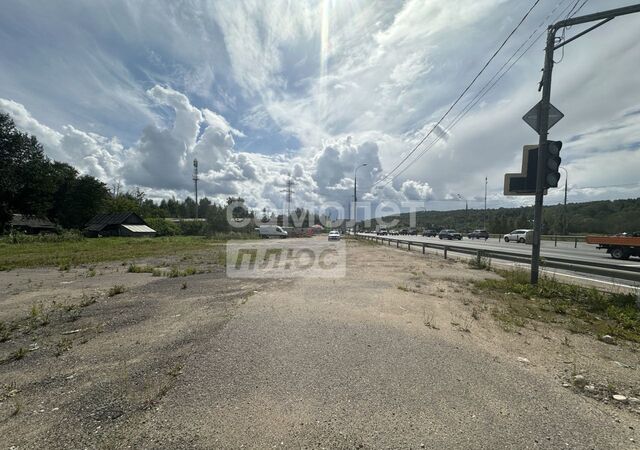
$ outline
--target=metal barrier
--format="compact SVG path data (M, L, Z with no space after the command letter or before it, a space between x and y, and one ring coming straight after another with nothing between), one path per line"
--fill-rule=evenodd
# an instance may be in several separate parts
M396 243L396 248L400 248L401 244L406 246L409 251L414 247L422 248L422 253L425 254L427 248L443 251L444 260L448 258L448 252L452 252L470 255L475 255L478 260L483 257L491 258L526 264L531 264L531 255L515 251L510 251L483 249L475 249L452 244L434 243L368 235L358 233L355 237L378 242L382 244L386 241L390 247L392 242ZM541 266L581 273L620 279L636 282L640 282L640 265L634 266L624 266L603 261L594 261L570 259L552 256L542 256Z

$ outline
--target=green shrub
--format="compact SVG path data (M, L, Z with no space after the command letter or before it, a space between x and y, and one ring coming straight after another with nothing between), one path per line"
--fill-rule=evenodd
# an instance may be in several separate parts
M618 293L604 292L591 287L562 283L552 278L542 277L536 286L532 286L529 282L529 273L520 269L510 271L496 271L503 277L499 279L488 279L474 283L480 288L508 295L516 294L525 299L532 306L539 305L543 311L552 311L557 314L580 318L596 325L602 322L600 326L610 326L611 330L607 333L632 341L640 342L640 310L636 305L636 295L628 293Z
M77 230L70 230L55 234L51 233L47 234L29 235L21 233L12 233L8 235L0 237L0 243L15 244L44 243L66 242L70 241L74 242L84 240L85 238L81 232Z
M181 230L179 226L174 223L167 220L163 218L149 218L145 219L146 223L157 232L157 236L173 236L181 234Z

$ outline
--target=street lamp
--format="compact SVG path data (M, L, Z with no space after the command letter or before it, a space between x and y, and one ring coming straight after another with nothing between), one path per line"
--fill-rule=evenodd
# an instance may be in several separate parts
M354 173L354 227L354 235L357 231L357 171L362 167L364 167L368 165L367 163L364 163L355 168Z
M468 200L464 198L459 194L456 194L459 199L465 201L465 219L466 223L465 226L468 227Z
M489 178L485 177L485 187L484 202L484 206L483 225L483 230L486 230L486 225L487 205L487 189L488 179Z
M568 178L568 174L567 170L563 167L559 168L565 172L564 200L563 213L563 235L565 235L566 237L567 231L567 200Z

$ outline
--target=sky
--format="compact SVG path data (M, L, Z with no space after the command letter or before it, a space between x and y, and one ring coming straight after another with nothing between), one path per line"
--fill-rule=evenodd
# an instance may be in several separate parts
M483 207L486 176L488 207L508 207L533 204L533 197L504 197L504 173L520 171L523 144L537 144L537 135L521 118L541 98L538 90L544 53L544 28L581 6L579 15L633 4L624 0L540 0L467 94L393 177L385 178L438 121L535 2L522 0L245 0L171 1L5 0L0 18L0 110L10 114L20 129L37 136L50 158L66 162L108 184L131 189L139 187L152 199L193 197L193 159L199 160L199 193L222 202L229 196L242 196L251 208L276 210L283 207L288 176L294 181L292 205L314 209L348 202L353 195L354 169L364 163L357 176L358 198L373 202L419 202L429 209L450 209ZM563 140L562 165L568 174L568 202L640 197L640 13L618 18L556 51L551 102L566 115L550 132L550 139ZM511 69L451 128L452 122L487 84L501 75L504 63ZM545 204L562 203L563 189L550 189ZM564 31L567 39L587 27L582 25Z

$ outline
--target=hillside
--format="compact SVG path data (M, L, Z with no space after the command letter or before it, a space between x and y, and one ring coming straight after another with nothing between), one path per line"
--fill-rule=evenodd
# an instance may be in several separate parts
M632 199L605 201L598 201L567 204L567 221L566 234L575 234L600 233L606 234L640 230L640 198ZM454 228L462 231L466 231L483 227L483 209L462 209L447 211L421 211L416 213L416 226L420 228L430 228L438 230L444 228ZM509 208L487 209L486 228L493 233L505 233L516 228L531 228L533 219L533 207L522 207L518 208ZM544 219L543 234L563 234L563 205L544 206ZM409 226L409 214L405 213L398 216L389 216L384 218L387 222L393 218L398 218L401 226Z

